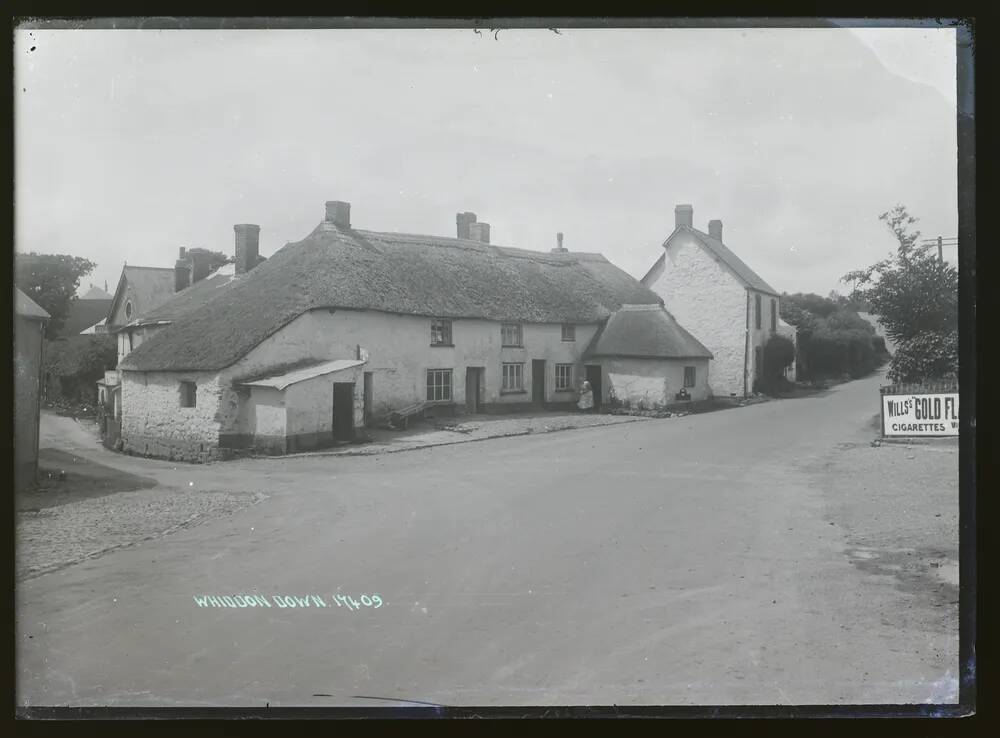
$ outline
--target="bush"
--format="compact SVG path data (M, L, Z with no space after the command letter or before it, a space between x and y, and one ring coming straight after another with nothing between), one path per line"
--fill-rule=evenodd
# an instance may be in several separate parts
M898 345L892 359L888 376L891 381L902 383L951 378L957 376L958 368L958 348L957 333L953 331L945 332L926 332L904 341Z

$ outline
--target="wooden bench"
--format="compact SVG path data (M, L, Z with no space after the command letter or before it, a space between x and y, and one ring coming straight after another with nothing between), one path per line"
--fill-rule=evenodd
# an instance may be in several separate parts
M424 412L427 406L427 402L418 402L406 407L388 412L387 421L390 428L395 429L407 429L409 418L414 417L423 418Z

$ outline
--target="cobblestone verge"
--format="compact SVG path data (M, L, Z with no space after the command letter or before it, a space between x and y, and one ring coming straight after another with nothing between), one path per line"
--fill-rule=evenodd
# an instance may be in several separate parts
M147 540L160 537L222 515L229 515L266 498L262 493L237 493L176 490L158 487L153 489L122 492L78 501L36 511L25 511L17 513L17 550L16 577L18 581L40 575L111 551Z

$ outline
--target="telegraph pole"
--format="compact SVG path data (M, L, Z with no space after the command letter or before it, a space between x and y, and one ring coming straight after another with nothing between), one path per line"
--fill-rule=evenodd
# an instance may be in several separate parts
M924 239L921 243L921 247L924 249L928 248L936 244L937 248L939 264L943 264L943 247L946 246L958 246L958 239L954 237L946 237L939 236L934 239Z

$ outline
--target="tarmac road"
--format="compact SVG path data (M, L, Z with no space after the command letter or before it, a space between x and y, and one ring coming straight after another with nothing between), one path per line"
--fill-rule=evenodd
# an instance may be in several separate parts
M957 666L958 633L943 627L914 593L851 562L847 531L831 519L824 463L840 444L868 444L880 376L838 386L825 394L694 416L497 440L381 456L249 460L176 470L207 488L266 491L270 498L231 516L20 583L17 592L18 705L240 706L389 705L411 700L451 705L609 705L914 703L946 701ZM268 597L272 607L199 607L195 597L252 594ZM279 607L270 597L319 595L328 607ZM332 599L337 591L355 598L378 593L383 604L350 609ZM945 478L937 500L957 512L957 476Z

